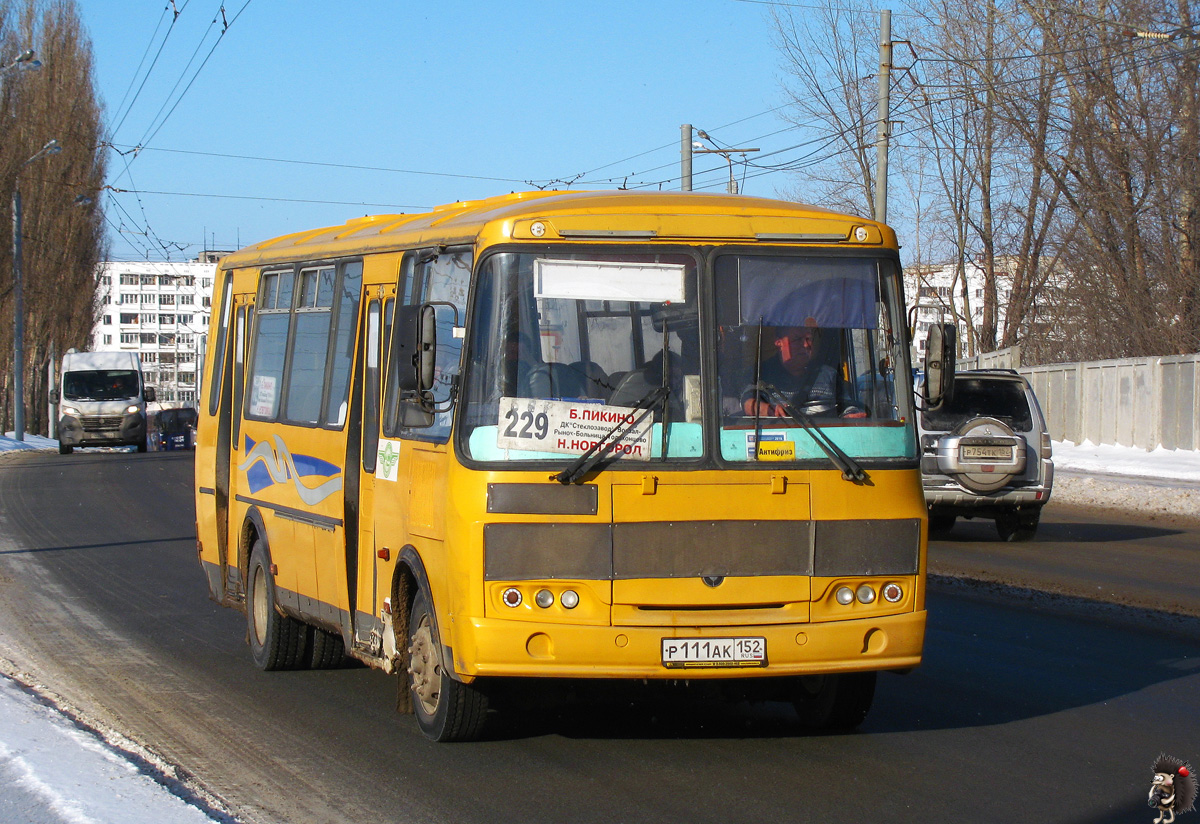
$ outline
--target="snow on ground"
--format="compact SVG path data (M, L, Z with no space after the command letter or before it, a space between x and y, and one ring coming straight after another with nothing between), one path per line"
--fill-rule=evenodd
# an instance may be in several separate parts
M52 705L44 703L16 683L0 673L0 788L0 822L31 824L138 824L211 824L216 819L172 793L154 779L142 761L100 739L95 733L78 725Z
M1056 472L1051 502L1136 511L1200 520L1200 451L1168 450L1161 448L1151 451L1128 447L1085 443L1078 445L1068 442L1053 442L1053 452Z
M107 732L105 738L59 711L51 699L40 698L8 677L0 668L0 824L195 824L233 820L183 790L184 800L161 782L171 769L113 741L120 737ZM1200 451L1147 450L1116 446L1054 442L1056 473L1051 502L1155 512L1200 519ZM9 437L0 437L0 454L22 450L57 450L57 441L29 434L21 443Z

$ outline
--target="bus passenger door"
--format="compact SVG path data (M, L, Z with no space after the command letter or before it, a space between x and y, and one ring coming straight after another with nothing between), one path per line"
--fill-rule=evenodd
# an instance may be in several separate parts
M200 410L204 423L198 427L196 469L196 517L201 563L207 578L210 597L219 603L230 603L231 593L227 577L231 416L231 386L230 363L235 345L231 334L232 314L232 273L226 271L218 283L219 312L214 312L210 333L214 335L211 361L211 367Z
M384 295L394 293L394 288L383 287L368 297L363 337L362 426L361 472L359 486L358 551L356 612L354 623L354 645L375 654L379 651L381 636L380 564L384 559L379 558L376 536L376 474L379 469L379 445L382 361L384 334ZM390 296L387 301L387 311L392 306ZM384 456L385 465L391 458Z

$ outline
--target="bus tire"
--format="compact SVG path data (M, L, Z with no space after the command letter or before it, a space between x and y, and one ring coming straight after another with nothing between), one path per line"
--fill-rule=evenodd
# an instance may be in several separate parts
M478 738L486 720L488 701L486 695L476 687L455 680L448 674L443 658L442 648L430 598L422 588L415 597L409 619L407 646L409 664L406 677L412 700L413 711L422 732L429 739L439 742L468 741Z
M73 450L73 446L69 445L64 445L60 440L58 448L59 455L68 455L72 454Z
M136 444L136 451L139 453L144 453L148 450L147 443L144 439Z
M873 702L877 677L875 672L830 674L818 676L803 676L797 679L793 692L793 705L802 725L812 730L851 730L860 725L868 713Z
M345 653L344 642L340 634L332 633L316 627L309 627L310 637L308 647L309 657L308 664L313 669L327 669L340 667L343 663Z
M296 669L300 666L306 646L305 626L295 619L285 615L278 609L274 582L265 546L261 538L256 538L252 549L247 577L248 589L246 596L249 646L255 664L260 670L269 671Z

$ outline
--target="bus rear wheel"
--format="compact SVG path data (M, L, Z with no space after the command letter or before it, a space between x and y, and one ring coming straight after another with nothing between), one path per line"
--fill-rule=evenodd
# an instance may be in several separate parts
M342 666L345 656L344 641L340 635L315 627L307 627L310 635L307 647L308 655L308 665L313 669L323 669L336 668Z
M247 614L249 644L255 665L265 671L297 669L301 664L306 647L305 625L295 619L281 613L277 607L274 581L264 543L259 537L253 545L248 573Z
M870 710L875 692L877 672L866 672L797 677L793 690L793 704L802 725L813 730L851 730L860 725Z
M488 704L487 696L476 687L454 680L446 668L436 622L428 595L422 590L417 594L410 614L407 651L409 663L407 673L408 686L411 691L413 710L422 733L431 740L441 742L474 740L481 734L486 719Z
M60 455L67 455L72 454L73 450L73 446L63 444L60 440L59 444L58 449Z

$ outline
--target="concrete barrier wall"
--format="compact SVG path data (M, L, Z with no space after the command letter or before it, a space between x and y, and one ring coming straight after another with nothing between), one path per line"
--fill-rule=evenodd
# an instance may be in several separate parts
M1053 439L1130 446L1152 449L1162 446L1169 449L1200 450L1200 354L1173 357L1125 359L1025 367L1017 370L1030 380L1046 418Z

